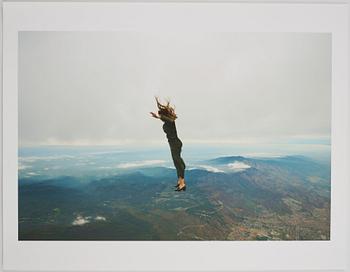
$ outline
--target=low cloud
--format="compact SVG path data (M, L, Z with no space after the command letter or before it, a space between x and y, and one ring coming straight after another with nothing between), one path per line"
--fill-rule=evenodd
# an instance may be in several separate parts
M204 165L199 165L199 167L205 169L207 171L217 173L223 173L224 171L212 166Z
M69 155L60 155L58 156L33 156L23 157L19 157L19 161L22 162L26 162L30 163L38 161L45 161L58 160L69 159L73 159L76 157Z
M103 216L98 215L93 218L91 217L93 216L84 216L78 215L72 223L72 225L77 226L79 226L87 224L91 222L91 220L100 221L106 221L106 218Z
M230 163L227 165L229 169L239 172L237 171L243 171L247 169L251 168L251 166L242 162L234 161L236 162Z
M35 172L28 172L27 175L30 176L38 176L39 174Z
M24 163L19 162L18 166L18 170L24 170L30 168L31 168L31 166L23 164Z
M84 217L80 215L78 215L72 223L72 225L79 225L77 226L83 225L89 223L90 223L90 217Z
M165 161L163 160L146 160L144 161L139 161L135 162L123 163L117 165L117 168L124 168L122 169L130 168L134 168L148 166L157 165L165 163Z

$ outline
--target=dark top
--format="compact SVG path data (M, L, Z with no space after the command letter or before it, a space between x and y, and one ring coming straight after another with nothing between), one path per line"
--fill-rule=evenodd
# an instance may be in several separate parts
M169 142L181 142L178 137L177 134L176 125L175 127L175 122L165 121L164 120L163 129L166 134L167 138Z

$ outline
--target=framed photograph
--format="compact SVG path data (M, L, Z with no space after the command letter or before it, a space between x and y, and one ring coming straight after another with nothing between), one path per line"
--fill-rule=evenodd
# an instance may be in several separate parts
M125 2L4 2L3 7L3 52L2 271L338 271L349 272L350 241L349 172L350 159L349 132L349 5L348 1L291 3L283 2Z

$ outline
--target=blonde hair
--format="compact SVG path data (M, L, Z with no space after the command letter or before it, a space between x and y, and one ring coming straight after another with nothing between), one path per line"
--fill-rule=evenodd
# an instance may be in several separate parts
M163 117L169 118L174 121L176 118L177 120L177 116L175 112L175 107L171 106L169 100L166 101L166 104L163 104L160 102L158 97L155 97L157 104L158 110L158 114L161 116L165 116Z

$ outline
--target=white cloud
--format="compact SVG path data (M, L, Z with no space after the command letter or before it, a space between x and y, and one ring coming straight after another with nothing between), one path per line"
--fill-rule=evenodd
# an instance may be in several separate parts
M102 169L113 169L113 167L109 166L100 166L97 168Z
M32 176L37 176L40 174L33 172L28 172L27 175Z
M23 164L24 163L19 162L18 166L18 170L24 170L30 168L31 168L31 166Z
M232 163L230 163L227 165L229 169L239 172L237 171L243 171L247 169L251 168L251 166L242 162L236 161Z
M119 150L116 150L112 151L105 151L91 152L87 154L89 155L102 155L117 154L123 153L126 151Z
M83 225L88 223L90 222L89 218L91 217L84 217L80 215L78 215L74 221L73 220L72 225Z
M135 162L123 163L117 165L117 168L134 168L148 166L157 165L165 163L165 161L163 160L147 160L143 161L139 161Z
M205 169L207 171L217 173L223 173L224 171L212 166L206 165L198 165L198 167Z
M91 222L92 219L96 221L106 221L106 218L103 216L99 216L99 215L93 218L91 217L93 216L84 216L78 215L72 223L72 225L78 226L83 225L84 225Z
M284 156L270 153L261 152L257 152L255 153L249 153L243 154L244 157L255 158L280 158Z
M19 162L30 162L28 163L39 161L44 161L58 160L65 159L72 159L76 157L69 155L61 155L59 156L33 156L23 157L19 157Z

